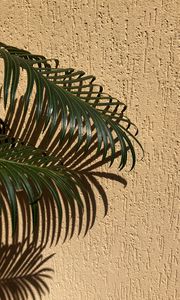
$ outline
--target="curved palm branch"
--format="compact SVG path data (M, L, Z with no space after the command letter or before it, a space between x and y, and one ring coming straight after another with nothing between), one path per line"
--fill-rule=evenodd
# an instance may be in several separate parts
M80 157L90 155L94 158L101 157L103 162L109 161L111 165L116 157L120 158L120 169L124 168L127 163L129 152L132 159L132 169L136 163L136 158L133 141L137 142L141 146L136 137L137 131L135 126L124 114L126 107L123 103L103 93L102 87L94 84L95 76L85 76L84 72L59 68L59 61L55 59L49 60L42 56L38 55L0 43L0 57L4 63L4 75L2 93L2 99L6 116L5 120L0 123L1 142L0 147L0 182L5 191L12 217L12 227L14 232L16 227L18 210L17 205L18 192L23 191L32 211L33 224L37 224L39 200L44 196L45 189L49 192L50 197L54 199L60 223L62 219L62 202L66 209L71 206L71 213L76 202L80 216L84 209L83 198L85 191L76 169ZM23 74L24 70L26 77L23 93L19 96L19 88ZM129 129L135 127L134 135ZM80 164L79 169L84 168L84 164ZM0 201L2 207L3 199L2 195ZM85 162L93 162L88 158ZM95 157L91 154L96 150Z
M43 245L47 244L51 236L51 244L56 239L57 243L61 235L61 228L64 220L65 221L64 242L68 236L73 237L76 223L79 235L83 229L82 224L85 223L84 235L94 224L96 213L95 189L102 199L106 216L107 210L107 198L104 189L97 181L96 176L103 176L113 178L126 186L126 181L119 176L107 175L99 173L79 172L71 170L65 167L54 157L46 156L44 152L31 146L28 146L9 138L5 135L0 135L0 181L3 185L4 190L0 189L1 193L0 209L1 215L5 214L4 221L6 225L3 232L7 234L4 243L8 243L8 235L9 219L6 211L9 206L12 216L12 224L13 232L18 232L17 224L20 219L23 226L22 240L31 235L32 230L31 221L34 228L42 228L42 230L34 230L33 242L40 241ZM22 217L18 213L18 209L22 211ZM0 225L0 236L2 236L2 231ZM15 241L20 238L15 235ZM26 212L30 210L30 214Z

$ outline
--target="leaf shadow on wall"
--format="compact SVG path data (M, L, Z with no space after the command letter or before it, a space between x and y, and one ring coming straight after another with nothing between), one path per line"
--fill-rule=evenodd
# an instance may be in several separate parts
M33 244L28 244L26 240L22 243L20 243L9 245L0 244L0 300L12 300L16 299L21 300L27 300L29 295L31 299L36 300L38 295L41 299L44 294L50 291L46 282L52 278L51 274L53 270L44 266L46 263L53 255L50 255L45 258L43 258L42 252L44 248L39 246L38 248Z
M125 187L127 183L125 179L119 175L112 173L101 172L95 170L104 164L110 162L111 156L107 157L104 162L98 160L96 154L91 157L87 154L79 159L80 155L76 152L78 163L76 168L72 168L71 170L83 187L81 191L84 201L83 208L76 203L68 201L64 195L61 195L61 199L63 210L62 220L58 219L57 208L55 202L48 190L44 189L43 195L38 202L38 215L36 227L39 229L33 231L31 210L24 191L17 191L16 195L18 204L18 221L15 233L12 235L10 212L10 207L7 198L7 193L3 186L0 187L0 191L2 202L0 224L0 294L2 300L10 300L14 299L23 300L27 299L29 293L34 300L35 300L37 295L41 297L50 290L45 280L50 279L49 273L51 269L43 267L44 263L52 257L52 255L43 259L42 254L43 249L49 244L51 245L58 242L62 238L63 242L72 237L76 232L79 236L83 232L84 236L91 229L95 222L97 210L97 199L101 198L104 209L104 215L106 215L108 210L108 200L105 189L97 178L102 178L118 182ZM64 160L62 165L66 166L66 161ZM120 151L115 153L118 158ZM11 142L15 143L14 137ZM94 148L98 147L95 143ZM74 158L71 162L74 163Z
M102 159L104 150L103 149L97 153L97 134L93 125L91 127L92 136L90 146L86 150L86 134L81 141L81 145L77 150L78 132L77 128L72 138L68 128L65 138L60 143L58 134L59 128L54 133L54 138L49 146L48 130L43 132L45 120L43 114L37 122L35 112L37 103L33 103L28 114L23 108L23 97L15 100L15 108L13 113L8 110L5 118L1 125L4 132L12 140L12 144L19 140L24 145L30 145L41 150L46 157L53 156L59 164L68 170L80 184L78 187L83 199L83 207L74 201L69 201L65 195L58 191L61 197L62 214L61 219L57 212L57 206L49 190L44 187L43 194L36 204L37 212L37 222L36 226L37 230L33 230L32 221L32 213L28 202L26 193L22 190L16 192L16 198L18 205L18 221L15 233L12 235L10 212L10 206L7 200L7 191L0 185L0 191L2 210L0 221L0 238L1 252L5 253L3 262L7 269L6 275L8 272L8 264L11 264L11 260L7 253L11 253L12 260L16 260L15 258L17 253L18 264L15 264L13 271L17 276L21 275L21 271L23 271L23 257L27 256L27 270L31 271L39 258L42 250L48 245L56 244L60 239L64 242L76 233L86 235L89 230L93 227L97 216L97 200L101 199L104 209L104 215L106 215L108 210L108 200L105 187L101 183L99 179L105 179L118 182L125 187L127 183L123 177L114 173L99 171L104 164L111 164L112 159L109 145L107 149L108 153L106 158ZM63 87L69 91L72 87L73 91L77 90L77 96L83 93L83 97L94 101L94 107L98 107L101 101L104 103L104 112L109 111L109 115L114 116L114 121L119 122L122 118L122 114L125 109L124 105L118 116L116 101L109 96L102 93L102 88L92 84L94 77L89 77L90 83L85 84L83 80L84 73L80 73L78 81L74 76L74 83L70 88L69 81L73 80L73 76L69 70L66 76L67 80L62 82ZM0 278L5 278L4 284L0 283L3 295L5 295L5 300L10 300L14 288L20 294L19 299L26 300L26 287L31 293L32 285L38 291L39 295L42 291L42 279L31 279L30 283L24 282L16 281L17 287L9 281L9 285L4 273L0 272ZM121 150L116 150L114 158L121 159ZM115 101L114 111L110 111L108 103ZM131 125L128 119L124 119L128 129ZM118 139L114 137L114 143L119 149ZM23 245L26 245L26 250L22 251ZM83 85L88 89L83 92ZM52 184L52 188L57 189L57 187ZM20 248L22 257L19 261L20 253ZM103 114L103 106L101 105L101 111ZM61 121L59 115L58 125ZM93 90L98 87L98 91ZM79 85L74 86L75 82ZM43 269L45 273L47 269Z
M118 182L124 186L128 185L124 177L113 173L100 171L99 170L104 164L110 164L112 158L110 150L106 158L102 159L103 153L103 149L97 153L98 142L97 141L97 134L92 124L91 127L92 135L91 144L85 152L86 142L86 136L81 140L81 145L77 150L78 128L72 138L69 138L70 133L68 130L65 138L60 144L58 132L59 127L55 133L53 141L49 146L48 131L42 134L45 121L43 117L39 119L38 123L36 122L35 111L35 105L32 105L30 112L28 114L23 109L23 96L16 100L14 114L9 109L3 122L3 132L12 139L12 144L16 141L21 141L23 145L30 145L35 148L41 149L43 154L47 157L51 156L55 158L55 163L66 168L80 184L78 188L83 198L83 207L75 201L69 201L66 196L59 191L61 197L62 215L60 218L57 213L57 206L49 190L44 187L44 191L42 196L36 204L37 208L37 226L38 230L33 231L32 224L32 216L29 204L27 200L27 196L24 191L17 191L16 197L18 201L19 215L19 221L17 225L16 231L12 238L12 242L15 244L19 241L23 241L28 238L31 242L44 246L49 243L51 245L58 242L61 237L64 242L68 238L72 238L77 228L77 235L83 232L85 236L89 229L91 229L95 222L97 210L97 198L101 197L104 208L104 215L106 215L108 210L108 201L104 186L100 182L97 178L104 178ZM10 236L11 228L9 215L7 211L8 204L6 191L2 186L1 193L3 196L2 211L3 217L0 222L4 221L4 225L0 227L0 242L8 242ZM121 150L116 150L114 157L120 160L121 156ZM114 137L114 144L118 143L118 139ZM52 188L57 189L57 187L52 183ZM107 96L108 101L112 100ZM111 147L108 145L107 151Z

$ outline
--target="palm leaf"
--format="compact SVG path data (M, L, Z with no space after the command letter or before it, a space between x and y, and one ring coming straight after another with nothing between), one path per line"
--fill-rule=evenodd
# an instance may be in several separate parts
M86 137L86 150L90 146L92 139L92 132L91 125L94 125L97 136L97 154L103 149L103 158L106 158L109 146L111 150L111 163L113 163L115 156L115 151L114 136L116 136L122 150L120 164L120 170L126 165L127 159L127 153L129 149L132 156L132 167L134 166L136 159L132 144L127 136L127 132L125 127L114 122L115 115L108 114L108 110L94 109L100 106L113 107L118 106L123 104L117 100L113 101L108 97L108 103L102 93L100 98L103 102L96 101L91 102L92 98L85 97L78 93L73 93L71 89L66 88L66 85L70 83L73 84L74 80L63 80L57 81L58 76L53 80L54 76L49 77L51 73L61 71L61 69L56 68L52 68L47 64L48 60L44 59L40 59L33 55L27 57L19 56L19 51L14 53L7 51L9 48L0 48L0 56L4 61L4 106L7 107L8 95L10 99L10 110L14 112L16 92L20 78L21 69L26 70L27 80L27 84L22 101L22 108L25 112L29 107L30 99L34 86L36 90L34 99L35 103L35 121L37 126L39 119L43 117L44 121L44 130L48 129L48 134L49 140L53 135L59 124L59 118L61 121L61 128L58 134L61 142L64 140L69 126L69 141L74 135L77 128L78 132L78 137L77 150L82 143L84 137ZM121 113L121 119L124 121L122 112L125 108L124 105ZM42 64L46 66L41 68Z
M106 216L107 210L107 197L104 190L95 178L99 174L69 170L64 166L54 157L48 156L39 149L16 142L5 135L0 135L0 177L1 187L0 208L1 214L4 218L5 225L4 233L8 242L9 226L9 219L7 214L8 206L10 208L14 241L21 240L31 236L32 229L34 230L33 235L33 242L41 242L41 244L47 244L51 237L51 243L56 239L57 243L61 235L62 224L65 223L64 240L69 236L72 237L74 233L76 223L79 235L82 230L82 224L85 223L84 235L94 225L96 214L95 188L103 201ZM20 239L18 224L23 223L22 235ZM118 181L124 183L119 176ZM22 220L20 223L20 211L22 216ZM29 225L33 222L33 228ZM30 209L31 214L27 213Z
M88 212L90 203L94 203L94 194L91 189L88 176L83 174L82 170L91 170L99 165L96 160L101 156L101 163L113 163L116 158L120 158L119 169L125 168L130 153L132 161L132 170L136 161L136 156L133 141L142 148L136 137L137 128L124 114L126 107L123 103L104 93L102 87L94 83L95 77L70 68L64 69L59 67L59 62L55 59L47 59L43 56L31 54L30 52L0 43L0 57L4 63L4 75L2 93L2 99L6 115L4 120L0 119L0 132L1 136L0 147L0 178L1 188L0 207L4 214L8 205L12 219L12 228L14 233L18 222L18 209L20 193L22 192L26 203L29 203L34 227L40 224L39 216L43 217L41 221L45 223L43 216L43 210L49 214L49 210L58 211L59 228L58 237L60 236L60 229L62 222L64 207L66 223L65 239L66 239L70 222L69 216L71 212L72 222L72 230L70 236L73 234L76 217L76 207L78 208L79 228L79 233L81 232L84 208ZM92 214L92 221L87 212L85 233L93 225L95 213ZM19 94L19 88L23 72L26 76L24 91ZM90 177L93 182L98 186L96 181ZM89 191L83 187L88 186ZM5 204L4 197L8 200Z
M30 205L32 211L33 221L36 224L37 213L36 204L41 197L45 188L47 189L54 200L57 206L60 222L62 217L62 209L61 198L58 192L58 189L68 201L76 201L78 206L84 207L77 187L81 188L80 184L80 180L76 180L76 177L59 163L55 158L45 156L41 150L28 146L17 143L13 146L11 140L7 142L7 137L2 136L0 141L6 140L6 143L2 143L0 146L0 181L4 188L5 188L12 216L12 227L14 232L17 221L17 202L16 195L18 191L24 191L26 195L26 198Z

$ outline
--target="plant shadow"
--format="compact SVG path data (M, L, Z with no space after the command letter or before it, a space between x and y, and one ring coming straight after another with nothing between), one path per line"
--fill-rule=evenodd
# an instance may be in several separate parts
M49 290L47 283L52 277L51 274L53 270L44 266L46 263L53 255L50 255L45 258L43 258L42 252L44 248L42 247L37 247L33 244L29 244L27 240L21 243L6 245L1 244L0 247L0 300L27 300L30 295L32 300L37 300L37 294L40 298L50 291Z
M44 188L44 192L42 196L36 204L38 209L37 220L37 225L38 230L33 230L32 221L32 215L29 204L27 200L27 196L24 191L17 191L16 196L18 203L18 220L16 231L12 234L10 214L10 206L7 200L7 191L0 185L0 202L1 206L0 229L0 261L1 265L0 272L0 295L2 295L2 300L12 300L13 295L17 294L17 300L26 300L28 291L35 300L34 289L42 297L44 290L48 291L48 287L44 280L50 276L46 274L52 270L41 266L52 256L42 259L42 250L48 245L57 244L60 239L63 243L68 239L72 238L75 233L85 235L93 226L95 222L97 214L97 200L101 199L104 209L104 216L108 211L108 200L105 187L101 184L99 179L104 178L112 181L116 181L125 187L127 183L126 179L121 176L114 173L99 171L104 165L112 163L112 154L108 145L106 159L103 155L104 149L95 150L98 149L97 134L93 125L91 125L91 143L87 149L87 135L85 134L81 141L81 145L77 148L78 140L78 127L72 136L68 128L64 139L60 142L59 135L62 118L60 113L57 122L57 128L54 132L54 138L49 142L49 128L44 132L45 117L47 102L43 103L41 116L37 121L36 116L36 103L35 98L32 102L28 114L23 108L23 95L15 100L15 108L13 113L8 108L5 119L0 121L0 133L5 133L12 139L12 143L19 140L23 144L32 146L41 149L44 155L55 157L58 163L74 175L80 184L78 188L83 198L83 207L76 202L70 201L58 190L61 197L62 215L58 215L56 204L49 191ZM93 83L95 78L92 76L86 77L83 72L76 72L72 69L61 71L59 78L64 76L63 81L57 81L58 74L51 80L70 92L72 88L74 95L84 97L85 101L94 101L93 107L100 108L102 114L108 115L117 123L122 122L126 125L126 129L134 125L126 118L123 119L123 113L126 108L120 101L117 105L117 100L108 95L104 94L101 86ZM113 159L117 158L121 159L121 151L117 149L113 155ZM114 138L113 142L119 149L121 145L118 145L118 139ZM56 185L51 187L57 189ZM117 112L120 106L120 113ZM115 106L111 106L114 101ZM110 107L115 107L111 111Z
M94 225L97 213L97 198L101 198L104 208L104 215L106 215L108 210L108 201L104 186L100 182L97 178L105 178L109 180L116 181L125 187L127 184L125 178L114 173L99 171L104 165L112 163L112 155L109 144L107 148L107 156L103 158L103 146L97 151L98 145L97 134L92 123L91 128L91 144L87 147L86 141L87 137L85 133L78 148L78 128L76 128L72 137L68 128L64 139L60 140L59 133L61 129L62 117L60 113L57 123L57 127L54 133L54 138L49 140L49 129L44 131L46 103L45 100L40 119L36 120L36 101L32 101L28 114L23 108L23 95L15 100L15 108L13 113L8 108L4 121L1 120L1 132L6 134L12 139L12 143L19 141L23 144L32 146L42 150L43 155L55 157L57 163L67 169L77 180L80 184L78 188L84 200L83 207L74 201L70 201L58 190L61 200L62 211L60 217L57 213L57 206L50 193L44 187L44 192L42 196L35 205L38 207L37 222L37 226L39 230L33 231L32 224L32 217L29 204L26 200L27 197L23 191L18 191L17 194L19 209L21 217L15 233L11 238L13 243L29 238L31 242L42 246L56 244L60 238L64 242L73 236L76 231L78 235L82 233L86 235L88 231ZM115 105L112 111L107 104L118 101L110 96L103 93L102 87L93 84L94 77L90 75L88 84L83 76L85 74L80 72L77 79L72 70L68 71L66 69L65 74L66 81L56 82L55 83L70 91L69 79L76 84L76 96L80 96L82 92L84 97L93 100L96 106L106 102L106 105L101 106L102 114L108 112L112 119L116 114L116 123L122 120L125 107L122 103ZM0 242L2 235L2 220L4 220L4 227L5 244L9 239L10 225L9 215L7 211L8 204L6 200L7 197L6 192L2 187L1 195L2 199L2 211L3 217L0 222ZM114 150L113 159L117 159L121 160L121 150ZM120 149L118 138L114 137L114 144ZM72 84L74 93L75 89L75 85ZM117 114L119 106L121 111ZM128 121L127 127L131 126ZM56 185L51 188L57 189ZM86 87L85 92L82 87Z
M104 208L104 217L108 211L108 199L105 187L101 184L99 179L107 179L112 181L116 181L125 187L128 182L121 176L113 173L100 171L98 169L103 166L104 162L98 160L98 156L96 154L91 157L88 154L83 156L79 159L78 153L76 152L78 162L76 167L69 168L77 178L83 188L80 190L83 196L84 202L83 208L77 203L71 202L59 191L61 195L61 201L63 209L61 218L58 216L56 204L48 190L44 189L44 194L38 202L38 214L36 227L40 229L33 231L31 210L28 201L26 201L27 195L22 191L17 191L18 207L18 219L16 232L12 235L10 212L10 207L7 198L7 191L0 185L1 205L0 232L0 294L2 300L13 300L11 299L23 300L27 299L30 293L32 300L35 300L37 294L40 298L46 293L50 291L45 279L51 279L50 273L51 269L42 267L44 263L52 257L49 256L43 260L42 253L43 249L48 245L57 244L60 239L63 242L72 238L74 234L85 236L95 223L97 212L97 199L101 201ZM110 162L110 156L105 159L106 164ZM69 167L68 163L64 160L63 165ZM120 156L120 150L116 155Z

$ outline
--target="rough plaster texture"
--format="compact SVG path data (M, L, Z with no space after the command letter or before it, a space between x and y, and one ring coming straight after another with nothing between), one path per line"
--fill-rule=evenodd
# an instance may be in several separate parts
M128 106L128 116L132 118L139 127L141 140L145 150L145 158L137 164L136 169L130 173L124 170L122 174L127 180L129 185L125 188L118 182L103 180L109 201L109 212L107 217L103 219L102 204L98 209L99 213L96 224L86 237L74 238L70 241L52 248L46 252L56 252L55 257L49 262L49 266L54 268L53 281L49 281L50 293L42 299L59 300L174 300L180 299L180 275L178 276L180 261L178 244L180 239L179 230L179 176L178 161L179 129L178 116L180 107L178 101L180 78L178 74L180 49L178 27L180 23L178 0L155 0L151 1L133 0L55 0L23 0L13 1L1 0L0 21L0 36L2 42L28 48L34 52L41 53L49 57L59 57L63 66L69 66L78 68L95 75L99 83L104 85L106 91L122 99ZM118 173L116 166L112 167L111 172ZM103 171L110 170L104 166Z

